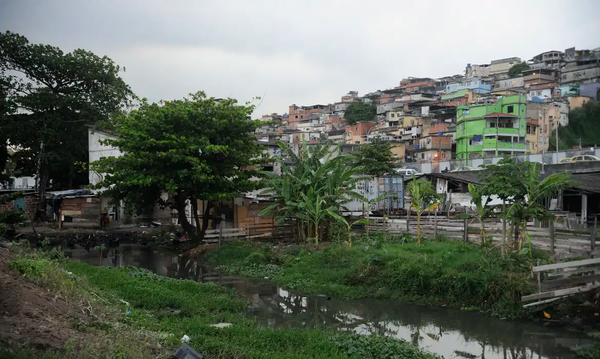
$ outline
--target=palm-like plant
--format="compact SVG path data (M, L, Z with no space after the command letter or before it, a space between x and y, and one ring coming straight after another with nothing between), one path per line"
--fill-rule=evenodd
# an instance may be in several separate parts
M513 221L520 229L518 238L517 249L521 249L523 241L527 236L527 219L533 219L543 221L551 219L552 215L543 203L544 199L556 194L563 189L577 186L574 182L569 180L572 175L565 173L560 173L552 174L540 181L540 167L538 163L525 162L524 175L522 179L525 192L524 195L515 200L505 213L505 216Z
M421 244L420 218L425 211L434 209L439 204L441 197L434 189L430 182L422 180L418 180L413 176L412 181L408 183L407 188L411 197L411 207L414 208L417 214L417 235L418 243Z
M470 184L468 186L469 193L471 194L471 203L475 205L475 212L469 213L465 213L457 215L457 218L466 218L470 219L473 218L477 219L480 224L480 235L482 244L486 243L485 220L489 218L493 215L493 209L488 205L491 201L491 196L487 196L486 201L483 200L484 194L484 187Z
M348 158L340 156L333 157L339 150L339 146L332 150L329 145L324 144L304 146L298 156L285 144L278 142L279 146L289 162L285 162L282 158L278 159L281 165L282 171L281 176L270 174L265 192L273 198L275 202L261 211L260 216L270 215L275 216L278 223L287 222L295 222L298 238L302 239L313 234L318 245L318 239L328 236L329 224L335 221L348 225L341 215L347 202L352 199L365 200L363 196L354 191L355 185L366 177L357 175L359 168L350 166Z

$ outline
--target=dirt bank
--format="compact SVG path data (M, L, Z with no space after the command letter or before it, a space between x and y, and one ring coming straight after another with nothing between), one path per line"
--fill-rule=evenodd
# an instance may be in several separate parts
M67 340L86 340L85 333L79 332L72 328L71 322L75 320L85 320L84 315L73 306L68 304L64 299L25 280L19 275L11 271L8 264L12 255L8 249L0 248L0 345L6 347L25 346L39 350L57 350L63 348Z

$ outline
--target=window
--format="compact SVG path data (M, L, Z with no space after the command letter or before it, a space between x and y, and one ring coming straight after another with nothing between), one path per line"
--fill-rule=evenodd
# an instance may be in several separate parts
M303 119L303 115L301 115L300 118Z
M394 118L395 117L394 113L391 113L391 117Z
M496 123L495 122L491 122L489 127L494 128L496 127Z
M512 105L508 106L507 107L507 113L514 113L514 106Z

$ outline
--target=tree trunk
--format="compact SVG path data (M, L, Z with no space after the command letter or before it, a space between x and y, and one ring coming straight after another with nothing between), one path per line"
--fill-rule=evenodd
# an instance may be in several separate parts
M513 246L515 246L520 249L519 246L520 228L520 223L515 222L513 225L514 229L514 241Z
M482 243L483 244L485 244L486 240L485 230L484 226L484 222L482 219L480 222L481 229L480 231L480 235Z
M192 239L196 239L197 237L196 228L190 224L187 217L185 213L186 201L186 197L182 194L178 194L174 196L175 202L175 207L178 213L179 222L183 229L186 234Z
M203 238L208 227L209 218L210 212L210 210L213 206L213 202L209 200L208 200L206 204L206 208L204 210L202 224L202 226L199 232L200 237Z
M49 168L46 164L42 163L40 166L38 173L39 173L38 182L38 193L39 201L36 212L34 216L34 221L44 221L46 217L46 194L47 184L49 177Z
M421 244L421 237L420 224L421 212L419 211L417 211L417 230L418 244Z
M190 201L193 213L193 217L195 222L196 230L197 234L201 232L201 228L198 213L198 207L197 200L195 197L191 197Z

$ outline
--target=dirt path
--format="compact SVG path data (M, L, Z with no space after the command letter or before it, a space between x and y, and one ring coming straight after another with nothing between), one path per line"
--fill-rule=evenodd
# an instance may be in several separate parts
M11 271L8 264L12 255L8 249L0 248L0 345L9 347L23 345L40 350L57 349L62 349L68 339L81 339L84 334L75 330L72 326L72 320L83 316L82 312L77 314L76 309L66 303L64 299L58 298L52 293L26 281L22 277Z

